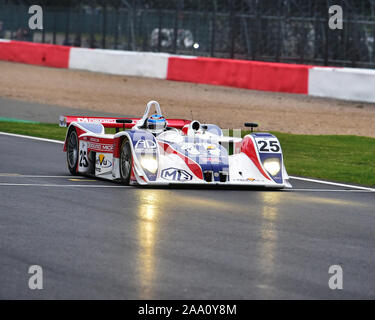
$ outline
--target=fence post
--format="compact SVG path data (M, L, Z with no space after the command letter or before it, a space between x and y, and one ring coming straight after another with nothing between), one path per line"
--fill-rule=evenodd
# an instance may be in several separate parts
M215 56L215 44L216 38L215 40L216 30L216 5L215 3L214 8L212 14L212 20L211 37L211 43L210 52L210 56L213 57Z
M69 45L69 41L70 25L70 8L67 8L66 17L66 25L65 36L64 45Z
M160 52L161 50L161 40L162 30L161 32L162 24L162 11L163 10L159 9L159 13L158 30L158 38L157 51Z
M281 22L286 20L286 17L284 17L284 4L280 2L278 2L279 6L278 15L278 25L279 29L278 32L279 32L276 38L276 55L275 59L278 63L280 61L281 51L281 44L283 40L282 24L283 23Z
M142 50L145 51L147 50L147 41L148 39L147 28L145 28L144 24L144 20L145 20L143 15L148 11L146 10L141 10L140 19L140 32L142 39Z
M127 48L130 52L131 48L131 23L130 18L131 20L130 13L131 15L130 10L131 9L127 8L127 43L128 41L127 46Z
M351 67L355 68L357 63L357 60L360 60L360 46L359 41L360 33L357 28L358 27L355 22L355 17L353 17L352 24L352 29L351 27L352 33L352 56Z
M319 54L318 45L320 46L321 44L319 34L320 33L319 29L319 25L317 13L317 4L315 1L314 6L314 30L314 48L313 59L319 58L318 57L318 52Z
M107 8L105 2L103 5L103 9L102 14L103 12L102 21L102 48L105 49L106 47L106 33L107 15Z
M257 59L259 52L259 41L260 37L261 21L260 22L261 17L259 13L259 11L258 4L255 4L255 19L254 24L256 31L255 29L254 36L254 44L252 47L252 59L255 60Z
M307 29L305 32L305 27L301 28L298 28L301 30L301 34L302 36L300 40L303 43L300 46L301 50L300 55L300 63L303 64L305 60L305 50L307 42Z
M42 35L42 43L45 43L45 28L46 30L45 25L45 21L43 22L44 26L43 24Z
M234 14L235 16L234 7L234 1L232 0L230 0L230 4L229 2L230 8L230 17L229 15L230 23L230 33L229 31L230 39L230 58L233 59L234 57L235 34L234 25Z
M56 44L56 35L57 19L57 11L54 11L54 15L53 30L53 41L52 39L53 44Z
M178 28L178 23L180 11L180 8L181 0L179 0L176 7L175 12L174 30L173 50L173 53L176 53L177 51L177 46Z
M95 18L94 11L94 7L92 7L90 23L90 48L95 48L96 46L94 24L95 26Z
M324 53L324 65L327 66L328 66L329 56L329 34L330 36L328 21L329 23L328 10L329 4L327 1L326 12L326 19L323 20L323 23L325 23L325 25L323 29L325 32L325 36Z
M119 8L116 8L115 21L115 28L114 32L115 30L114 37L114 49L117 49L118 47L118 39L119 33L118 35L119 23Z

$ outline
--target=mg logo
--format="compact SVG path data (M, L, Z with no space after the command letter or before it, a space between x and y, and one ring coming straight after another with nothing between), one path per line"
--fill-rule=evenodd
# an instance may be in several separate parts
M173 168L168 168L161 171L161 177L167 180L178 181L188 181L192 180L192 175L186 171L181 169Z

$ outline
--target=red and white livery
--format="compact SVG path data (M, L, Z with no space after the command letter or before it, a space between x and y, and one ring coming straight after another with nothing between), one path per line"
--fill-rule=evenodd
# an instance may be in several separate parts
M165 119L162 115L159 103L155 101L150 101L142 118L86 117L60 116L60 126L68 127L64 148L66 152L68 169L74 175L88 175L121 182L125 184L136 185L160 185L183 184L220 185L243 185L257 187L282 188L291 187L284 164L281 146L277 138L269 133L258 133L252 132L241 139L240 130L232 132L239 133L237 137L229 136L229 129L224 136L224 130L213 124L202 124L198 121L193 121L181 119ZM158 131L152 130L147 119L160 119L167 124ZM115 128L116 133L110 134L105 132L105 128ZM156 114L150 118L152 106L156 108ZM258 125L245 122L245 126L253 128Z

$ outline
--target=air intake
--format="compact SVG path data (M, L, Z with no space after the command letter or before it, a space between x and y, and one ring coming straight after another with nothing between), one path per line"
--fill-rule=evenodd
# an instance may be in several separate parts
M207 182L212 182L213 180L213 171L204 171L204 180Z

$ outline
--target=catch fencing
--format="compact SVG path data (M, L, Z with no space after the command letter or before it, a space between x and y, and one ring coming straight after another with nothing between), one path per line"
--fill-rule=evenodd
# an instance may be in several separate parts
M91 48L99 48L138 51L164 52L174 54L224 58L332 66L344 66L373 68L375 64L375 1L371 0L206 0L174 0L82 1L74 1L74 6L57 8L49 6L43 7L44 19L44 30L32 30L28 29L28 8L25 1L0 1L0 38ZM343 6L343 29L331 30L328 26L329 15L328 8L333 4Z

